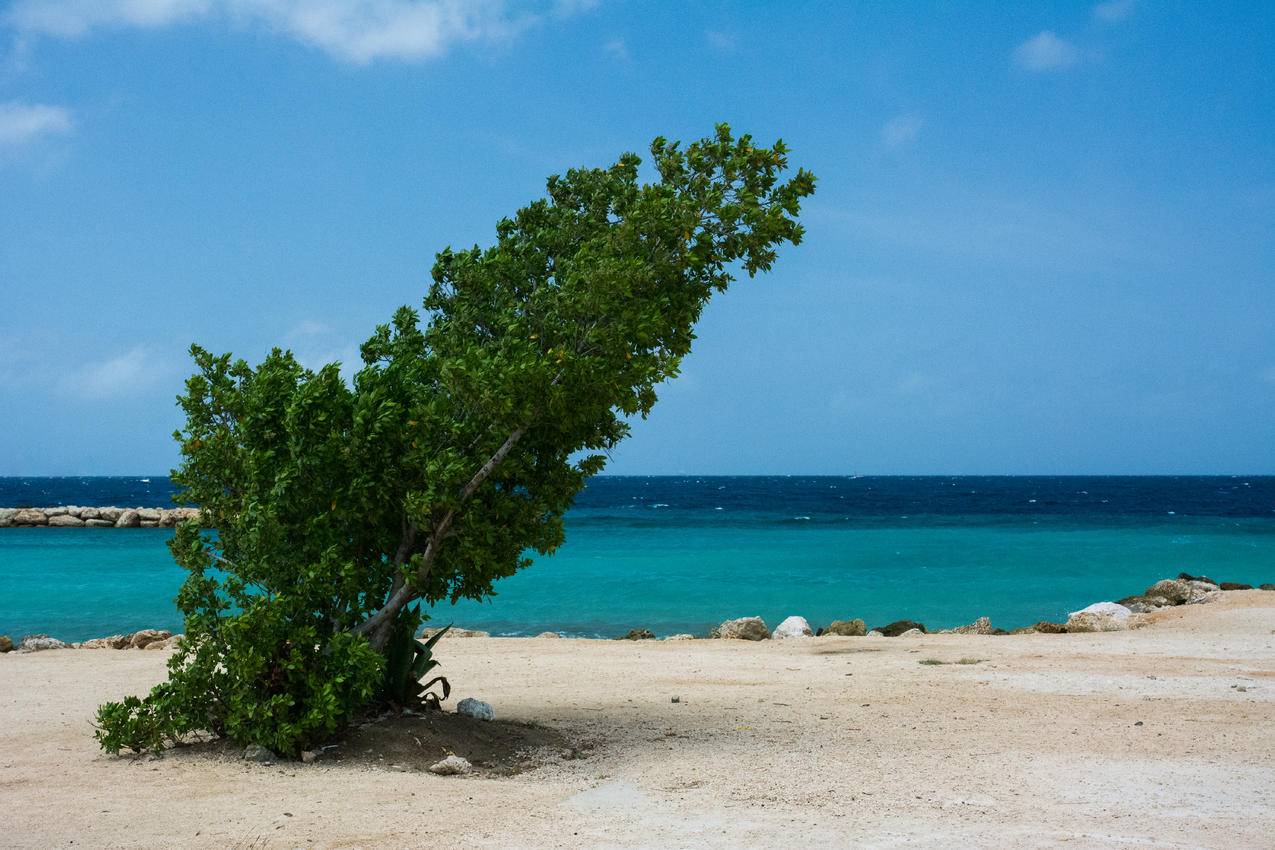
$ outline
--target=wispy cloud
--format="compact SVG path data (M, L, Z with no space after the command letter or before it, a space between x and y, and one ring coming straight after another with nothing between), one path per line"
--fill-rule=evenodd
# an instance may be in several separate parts
M631 58L624 38L615 38L606 42L603 46L604 51L613 58L620 61L627 61Z
M1013 52L1013 59L1018 66L1033 73L1039 73L1063 70L1077 64L1081 58L1081 53L1072 43L1060 37L1047 29L1018 45Z
M731 53L737 51L739 47L739 39L734 35L727 32L715 30L711 30L706 33L706 37L709 45L712 49L720 53Z
M23 145L44 136L68 134L74 130L74 124L70 112L65 108L60 106L37 104L28 104L16 101L0 103L0 147Z
M1132 13L1135 5L1135 0L1109 0L1106 2L1102 2L1093 7L1092 13L1094 18L1104 23L1113 24L1126 20Z
M83 37L99 29L137 28L148 29L206 21L221 21L244 27L268 30L319 49L343 61L364 64L379 60L422 60L440 56L453 45L466 42L499 41L512 38L547 15L560 17L586 11L593 3L570 0L513 9L505 0L61 0L55 4L41 0L17 0L4 15L4 20L22 35L42 35L69 38Z
M914 113L908 113L893 117L884 124L881 130L881 140L887 147L894 149L902 147L915 141L919 134L924 122L922 117Z
M123 353L106 359L85 364L64 374L60 381L60 388L69 395L90 400L109 400L140 395L162 384L169 384L179 367L185 365L172 358L161 355L144 345L138 345Z

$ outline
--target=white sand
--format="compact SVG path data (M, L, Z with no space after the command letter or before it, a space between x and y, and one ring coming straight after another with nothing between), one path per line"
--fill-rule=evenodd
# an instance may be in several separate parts
M336 764L262 766L174 754L159 760L119 759L98 753L88 723L99 701L143 690L164 676L164 651L54 651L0 659L0 846L9 847L687 847L1275 847L1275 592L1229 592L1221 602L1164 611L1152 627L1126 633L994 637L828 638L774 642L617 642L532 639L447 639L439 647L456 695L489 699L501 718L535 721L600 743L588 760L561 760L511 778L454 777ZM924 659L986 659L978 665L921 666Z

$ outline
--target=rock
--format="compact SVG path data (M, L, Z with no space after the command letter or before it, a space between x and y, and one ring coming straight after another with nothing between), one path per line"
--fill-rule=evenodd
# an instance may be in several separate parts
M313 762L321 756L321 751L313 751L307 750L301 752L301 761L308 764Z
M159 522L156 520L146 520L144 519L139 522L139 527L144 528L154 528L159 527Z
M1045 634L1058 634L1067 632L1066 625L1047 621L1041 621L1031 627L1034 632Z
M1118 604L1125 606L1132 612L1136 614L1141 614L1152 613L1166 607L1164 604L1165 600L1161 597L1154 597L1150 598L1138 596L1140 597L1130 597L1120 600Z
M85 641L79 644L77 648L84 649L121 649L128 648L132 639L132 635L115 635L97 638Z
M955 628L952 631L957 634L964 634L987 635L993 634L994 630L989 617L985 616L977 618L973 623Z
M161 513L160 509L154 508L140 508L136 510L141 521L153 521L158 523L161 517Z
M466 716L481 720L488 721L494 720L494 711L492 707L489 703L473 698L466 698L459 701L457 705L457 713Z
M16 648L18 652L33 652L47 650L68 648L65 642L45 634L36 634L23 637Z
M871 638L882 638L886 636L879 630L874 629L867 632L865 636Z
M446 633L445 638L455 637L468 638L480 637L485 638L490 637L490 632L484 631L467 629L456 627L452 627ZM431 637L443 629L438 628L426 628L421 633L423 637Z
M164 630L146 629L134 633L131 637L129 643L130 647L136 649L142 649L152 643L165 641L172 636L171 632Z
M907 620L900 620L881 627L876 627L875 631L879 631L883 635L887 637L894 637L899 636L910 630L915 629L923 633L927 632L926 626L918 622Z
M8 653L14 649L14 645L10 636L6 635L0 635L0 653Z
M1259 586L1259 589L1265 591L1275 591L1275 584L1269 583L1264 583Z
M114 524L119 519L123 512L121 508L114 507L97 508L97 518Z
M83 527L85 522L77 517L66 514L61 515L56 515L48 518L48 526L53 527Z
M17 509L11 508L0 508L0 528L10 527L12 524L12 517L18 512Z
M547 631L536 635L536 638L549 639L558 639L562 637L558 632Z
M866 635L866 626L863 619L857 619L832 621L823 631L823 635L834 636L843 636L858 637Z
M17 510L10 518L11 524L15 526L27 526L48 525L48 516L42 510L31 508Z
M615 639L620 640L629 640L633 641L642 640L651 640L655 639L655 635L648 629L632 629L627 634Z
M122 511L115 524L116 528L132 528L139 527L141 519L138 510L128 509Z
M444 776L458 775L467 773L471 770L471 766L470 762L462 757L455 755L450 755L429 767L429 771L437 775Z
M716 630L717 637L724 639L732 639L758 641L770 638L770 633L763 620L759 617L753 616L724 621Z
M918 628L911 628L897 635L900 637L918 637L923 636L927 633Z
M97 519L100 517L100 509L92 507L86 507L80 509L78 513L79 518L84 520Z
M1251 590L1255 588L1249 584L1230 582L1223 582L1218 585L1221 591Z
M1165 600L1162 604L1166 606L1173 606L1185 604L1191 601L1197 592L1186 579L1165 579L1157 582L1145 590L1142 596L1148 600L1159 598Z
M803 617L794 615L786 618L776 627L771 635L772 639L783 639L813 637L814 632L807 620Z
M1021 627L1010 631L1010 635L1017 635L1032 634L1036 633L1036 628L1029 626L1027 627Z
M1189 582L1202 582L1215 585L1218 583L1207 576L1194 576L1185 572L1180 572L1177 578Z
M255 744L250 744L245 749L243 753L243 759L249 761L264 764L274 764L278 757L273 752L266 748Z
M696 639L695 635L687 633L679 633L664 637L660 640L671 641L688 641Z
M70 509L65 506L57 506L42 509L42 511L46 517L51 518L55 516L63 516L68 515Z
M1066 627L1067 633L1080 632L1092 632L1126 630L1130 627L1133 613L1130 609L1117 603L1108 601L1096 603L1069 615Z
M108 520L97 518L92 518L84 521L85 527L100 528L110 528L114 527L115 523Z

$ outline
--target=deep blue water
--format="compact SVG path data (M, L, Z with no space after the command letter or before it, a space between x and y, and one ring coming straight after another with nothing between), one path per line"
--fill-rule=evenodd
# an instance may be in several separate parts
M937 627L956 625L984 614L1006 629L1059 616L1096 600L1119 598L1182 570L1250 584L1275 581L1275 477L608 477L595 478L569 515L563 550L500 584L493 600L440 607L434 619L516 635L556 629L571 634L610 635L645 626L659 633L700 632L727 617L761 614L772 625L788 614L801 614L815 623L860 616L873 625L907 616ZM4 529L0 531L0 634L45 631L70 640L151 626L181 627L171 600L183 577L166 550L167 530ZM173 492L166 478L151 475L149 483L138 478L0 478L0 505L165 505Z

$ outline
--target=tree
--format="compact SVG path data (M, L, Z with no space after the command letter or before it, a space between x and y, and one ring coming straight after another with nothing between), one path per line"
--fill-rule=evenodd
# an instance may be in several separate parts
M782 243L800 243L799 202L814 191L814 176L801 169L783 181L789 163L784 143L762 148L722 124L713 136L684 147L657 137L650 149L658 180L639 182L640 157L627 153L608 169L576 169L548 180L547 195L498 223L495 245L438 253L423 314L404 306L361 347L363 366L348 386L333 363L313 372L277 348L258 367L192 346L197 370L179 401L187 422L177 434L184 460L173 475L181 500L199 504L208 535L190 523L179 528L170 546L189 575L176 601L186 618L184 645L170 661L170 678L144 700L108 704L99 711L99 737L108 749L150 747L199 729L292 755L332 733L368 702L406 694L401 653L420 623L419 604L491 595L494 582L529 564L528 552L551 553L563 542L563 513L629 430L628 418L650 413L659 383L676 375L705 304L742 270L750 276L770 268Z

